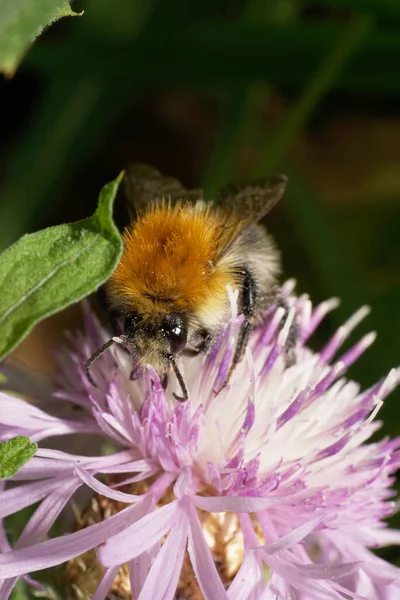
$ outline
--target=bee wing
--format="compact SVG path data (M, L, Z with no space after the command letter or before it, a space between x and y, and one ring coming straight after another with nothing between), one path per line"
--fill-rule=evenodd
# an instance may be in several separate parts
M132 217L140 211L145 209L156 199L164 198L169 199L173 203L181 199L192 201L196 201L203 198L203 194L202 190L186 190L178 180L171 177L165 177L156 169L145 164L138 163L134 163L125 170L124 189L130 215Z
M274 207L284 194L287 183L287 177L283 175L272 175L263 178L257 179L245 184L230 184L220 189L217 195L217 205L226 208L228 213L235 213L240 220L244 221L245 226L260 220Z
M269 213L272 209L282 197L286 189L287 181L287 177L283 175L273 175L254 180L245 184L229 184L221 189L217 194L216 204L225 211L226 217L226 226L221 236L223 240L221 244L221 251L220 258L225 256L235 241L238 235L253 224L261 220L265 215Z

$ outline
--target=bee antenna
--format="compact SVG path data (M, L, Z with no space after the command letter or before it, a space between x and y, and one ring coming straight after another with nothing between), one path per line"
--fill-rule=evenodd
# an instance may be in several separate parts
M174 356L169 354L167 357L171 364L177 379L182 391L183 397L180 397L175 394L173 394L176 399L182 401L187 401L189 397L189 395L188 390L182 375L180 371Z
M99 348L93 354L87 361L85 364L85 374L89 382L95 387L97 387L97 385L93 379L90 372L91 367L96 360L111 346L116 343L121 343L123 340L119 338L113 337Z

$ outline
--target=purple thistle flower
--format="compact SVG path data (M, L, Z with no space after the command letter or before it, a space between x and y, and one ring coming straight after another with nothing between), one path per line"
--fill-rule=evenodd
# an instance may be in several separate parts
M181 360L191 399L185 403L175 402L172 378L166 393L151 366L131 382L131 358L118 347L101 357L93 367L97 389L84 376L85 361L104 340L106 335L89 309L85 307L85 332L70 337L70 347L61 353L57 389L51 396L47 386L22 376L15 368L5 367L10 393L1 392L0 440L19 435L29 436L32 441L83 433L112 444L115 452L102 456L78 455L44 447L0 490L0 518L39 502L12 550L2 527L0 531L0 598L7 599L18 577L60 564L97 547L104 572L93 598L105 599L122 565L127 564L133 598L141 600L184 598L183 573L189 560L202 596L208 600L311 600L338 599L397 600L400 596L400 569L375 556L370 549L400 543L400 531L389 529L382 520L397 510L391 487L400 461L400 439L365 443L381 424L374 419L384 399L399 382L400 370L395 370L366 392L344 377L347 368L372 344L375 334L368 334L339 358L335 358L340 346L368 311L363 307L341 328L318 354L305 345L326 314L338 304L334 299L313 308L307 296L294 297L290 282L281 289L292 310L284 324L284 309L274 308L252 334L246 356L234 373L230 385L218 393L225 378L240 323L235 306L235 294L231 294L233 317L207 356ZM51 527L80 486L125 508L80 530L46 540ZM293 318L297 323L299 335L296 364L285 369L284 348ZM217 537L231 526L231 537L224 547L229 575L225 577L216 569ZM22 399L27 395L36 397L34 402Z

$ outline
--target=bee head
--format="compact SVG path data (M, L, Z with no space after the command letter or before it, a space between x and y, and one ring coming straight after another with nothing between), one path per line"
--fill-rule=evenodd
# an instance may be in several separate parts
M160 331L161 333L169 344L171 354L179 354L185 347L187 343L188 330L187 321L183 315L178 313L167 313L161 322Z
M146 352L147 348L156 349L156 346L164 354L168 354L177 355L184 349L187 343L188 331L187 318L180 313L171 312L164 315L158 324L143 323L139 315L135 313L131 313L125 316L124 327L124 333L129 340L135 343L139 350L139 354Z
M188 391L176 361L175 356L183 351L187 343L188 333L188 323L186 315L176 312L167 312L154 323L144 323L138 314L132 313L125 316L124 328L126 341L130 342L135 347L135 354L142 366L149 363L155 368L161 379L166 378L171 369L174 371L182 391L182 396L174 396L183 401L188 399Z

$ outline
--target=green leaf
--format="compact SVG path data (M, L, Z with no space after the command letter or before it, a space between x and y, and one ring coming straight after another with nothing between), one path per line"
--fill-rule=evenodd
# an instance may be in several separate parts
M0 360L12 351L29 332L37 322L94 292L112 273L118 263L122 250L122 239L112 220L112 208L114 199L123 173L116 180L106 185L100 193L98 207L93 216L79 222L52 227L23 237L0 255L0 286L2 290L0 301Z
M18 436L12 439L4 441L0 443L0 479L12 477L24 464L30 460L35 453L37 448L36 444L30 442L29 438L22 436Z
M69 3L65 0L0 0L0 70L8 76L12 76L26 51L35 38L42 33L43 29L57 20L65 16L78 16L79 14L72 11Z

